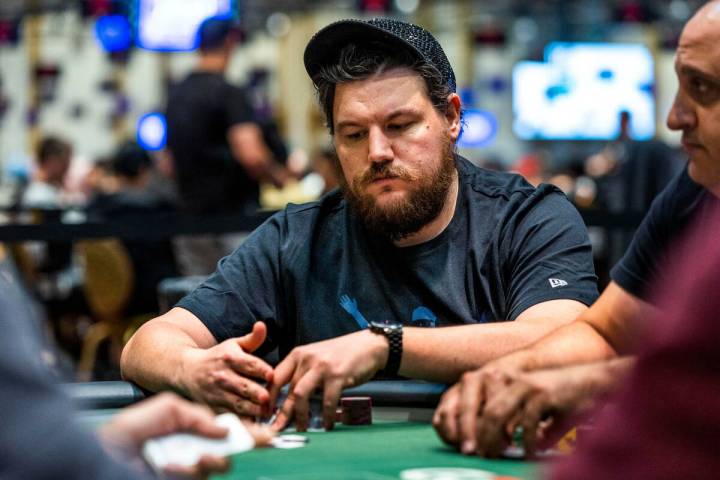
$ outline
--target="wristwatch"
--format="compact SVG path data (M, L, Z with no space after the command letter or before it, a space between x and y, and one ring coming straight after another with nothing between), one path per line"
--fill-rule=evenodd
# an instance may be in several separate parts
M381 372L384 376L397 376L400 366L403 349L403 325L398 322L389 321L383 322L373 321L369 321L369 330L374 333L384 335L388 340L389 346L387 364Z

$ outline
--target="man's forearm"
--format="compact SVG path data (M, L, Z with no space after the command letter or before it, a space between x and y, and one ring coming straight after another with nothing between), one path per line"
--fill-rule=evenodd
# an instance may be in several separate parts
M173 390L184 394L188 393L182 382L183 363L186 356L198 347L191 337L174 325L157 320L153 320L140 328L130 340L123 350L121 358L121 369L123 378L134 382L143 387L152 391Z
M403 330L403 355L399 374L404 376L444 383L454 382L466 371L476 369L495 359L527 346L539 339L557 327L556 323L509 322L492 323L430 329L408 327Z
M596 362L612 358L617 355L615 351L599 333L590 325L583 321L579 320L553 331L528 347L508 355L502 361L519 369L528 371L540 369L562 367L582 363Z

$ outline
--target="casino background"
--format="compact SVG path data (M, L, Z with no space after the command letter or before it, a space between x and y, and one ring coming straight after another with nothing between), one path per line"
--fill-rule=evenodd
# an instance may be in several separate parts
M416 22L431 31L444 47L454 68L466 112L459 153L487 168L517 171L533 183L553 182L575 202L589 226L601 287L651 200L671 174L682 167L678 136L663 125L677 85L673 69L674 50L682 25L702 2L695 0L534 1L320 0L5 0L0 3L0 236L4 268L23 281L39 305L40 320L60 349L49 347L45 355L61 380L118 380L117 355L123 340L147 318L168 308L201 279L183 277L171 269L145 288L145 294L156 299L152 309L130 309L132 294L144 278L132 256L134 246L169 242L179 234L248 232L268 213L243 212L199 219L171 209L155 216L94 216L86 209L94 194L118 187L113 161L126 141L136 142L151 158L153 192L172 197L173 183L164 153L164 111L169 89L191 70L197 58L193 37L200 20L214 14L224 14L237 21L242 39L226 72L230 83L246 87L254 112L266 127L273 152L296 176L282 191L267 185L261 187L261 204L269 210L315 198L332 182L328 134L302 63L302 48L317 29L339 18L389 16ZM28 208L19 199L37 171L37 148L47 136L57 136L72 147L70 170L63 180L61 204ZM620 129L620 112L631 112L625 137Z

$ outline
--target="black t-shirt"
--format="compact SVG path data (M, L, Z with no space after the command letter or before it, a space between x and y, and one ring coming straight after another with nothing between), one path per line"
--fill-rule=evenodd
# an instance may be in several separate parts
M233 156L227 140L228 130L235 125L253 121L253 113L243 90L226 82L222 75L208 72L194 72L171 90L166 111L168 130L167 144L174 157L179 192L183 209L194 212L226 212L244 208L256 208L258 203L258 183L248 176L244 169Z
M699 215L705 215L712 205L720 203L714 196L703 187L692 180L686 168L675 177L655 200L644 218L624 256L611 272L612 280L629 293L647 300L651 293L650 288L659 282L664 270L669 262L668 254L673 244L686 229L691 221Z
M389 242L370 237L338 191L331 192L316 203L289 206L257 229L234 253L220 261L217 272L177 304L198 316L218 341L246 334L257 319L267 322L270 341L264 346L269 350L278 345L282 357L295 346L344 335L365 327L367 319L381 320L392 319L413 326L441 326L512 320L533 304L555 299L574 299L590 305L598 295L587 231L578 213L559 190L547 184L535 189L519 176L482 170L464 159L457 158L460 186L456 210L448 227L438 237L417 246L398 248Z

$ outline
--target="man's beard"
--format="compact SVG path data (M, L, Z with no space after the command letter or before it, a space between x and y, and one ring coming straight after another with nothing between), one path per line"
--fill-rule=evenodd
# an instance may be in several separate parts
M410 236L438 217L444 206L454 177L455 165L452 142L448 138L443 148L441 164L437 169L424 176L417 177L412 175L400 166L395 166L390 162L374 164L363 173L354 178L349 186L343 174L340 176L345 197L352 209L360 218L370 234L384 238L394 242ZM415 186L412 190L407 191L407 199L389 202L381 207L376 204L376 198L366 192L366 187L374 181L383 178L399 178Z

